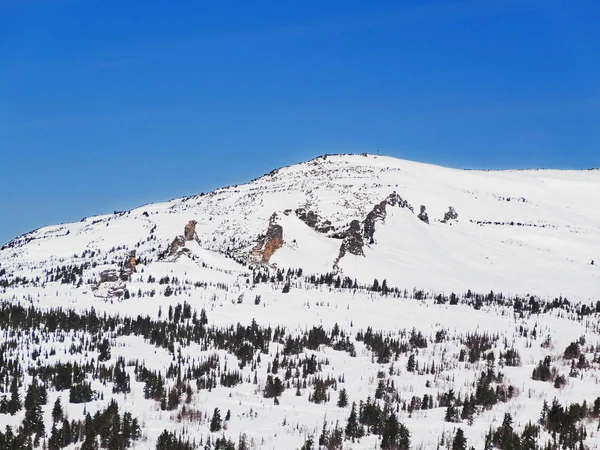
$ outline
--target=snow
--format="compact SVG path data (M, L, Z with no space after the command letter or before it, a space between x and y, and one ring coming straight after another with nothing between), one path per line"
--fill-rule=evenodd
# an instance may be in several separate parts
M549 353L562 374L568 375L570 364L559 357L567 344L585 335L586 345L600 345L597 315L581 320L555 312L522 319L515 317L511 308L493 307L476 310L464 305L437 305L430 299L422 301L307 285L293 286L289 294L281 294L282 283L252 285L250 270L227 255L247 255L275 212L284 232L284 246L275 252L270 262L274 268L302 268L305 274L331 272L342 241L311 229L294 214L302 206L331 221L337 230L344 230L353 219L363 220L372 207L396 191L416 209L425 204L431 224L422 223L409 209L388 206L385 222L376 222L374 243L364 247L364 256L347 255L339 261L340 275L370 284L375 278L412 293L414 288L434 293L497 292L553 298L563 296L572 301L595 305L600 296L600 172L543 170L505 171L465 171L371 155L333 155L280 169L244 185L223 188L211 193L147 205L127 212L87 218L77 223L45 227L17 239L0 251L0 268L6 269L8 279L20 276L44 278L46 269L92 261L98 265L83 272L84 283L98 278L102 270L119 267L131 249L152 262L139 265L127 287L131 293L156 288L156 296L107 301L97 298L87 283L80 287L49 282L39 286L18 286L0 291L0 300L17 301L30 300L42 309L58 306L129 316L165 314L169 307L187 301L198 311L205 307L211 325L249 324L253 318L260 325L282 326L297 333L321 324L326 330L337 324L352 336L368 327L394 335L415 328L431 339L438 330L447 329L451 338L475 331L496 334L521 353L522 366L500 369L520 392L517 397L477 416L473 425L444 423L444 408L416 412L410 417L403 411L398 418L411 430L413 448L435 448L443 432L451 436L459 425L472 445L480 449L489 426L500 426L504 412L512 412L516 429L539 418L543 401L578 402L597 397L600 371L591 369L579 378L570 378L563 390L531 379L532 369ZM299 448L308 435L318 433L324 420L344 426L350 409L336 407L337 392L326 405L314 405L287 388L276 407L270 399L264 399L254 384L245 382L231 389L222 388L195 393L192 406L210 414L215 407L233 414L225 434L235 440L242 431L255 441L255 449ZM404 398L440 393L450 387L463 394L470 392L473 379L486 365L482 362L469 367L457 362L459 348L453 340L420 349L416 359L424 363L456 360L453 369L435 377L406 372L407 355L393 364L400 371L391 377ZM374 395L378 370L387 373L389 366L371 362L371 354L361 342L356 342L357 358L325 347L314 354L329 361L322 376L343 374L351 403ZM181 430L172 412L161 412L154 401L144 399L141 383L132 381L132 393L113 395L109 386L93 386L104 393L105 400L86 405L91 412L106 405L111 397L143 421L145 439L134 448L153 448L162 429ZM117 338L111 358L142 359L149 368L165 370L173 358L164 350L149 345L140 338ZM156 260L189 220L196 220L197 240L185 243L192 257L183 255L173 262ZM195 287L179 295L164 297L164 285L147 283L150 275L157 279L166 276L208 285ZM216 352L233 367L236 358L223 352L202 351L195 345L182 348L183 354L197 359ZM369 436L354 444L346 441L347 449L377 448L376 437ZM265 366L280 348L273 343L259 373L259 387L265 384ZM596 426L590 423L587 446L600 449ZM520 325L538 329L538 340L519 336ZM207 438L208 426L204 423L190 427L193 436ZM447 224L440 221L452 205L460 217ZM21 417L0 416L0 427L18 424ZM540 347L544 336L551 335L553 348ZM83 405L67 405L73 416L79 415ZM73 357L58 350L56 358L72 361ZM50 392L47 416L58 393ZM254 296L261 295L261 305L254 305ZM254 374L246 367L243 378Z

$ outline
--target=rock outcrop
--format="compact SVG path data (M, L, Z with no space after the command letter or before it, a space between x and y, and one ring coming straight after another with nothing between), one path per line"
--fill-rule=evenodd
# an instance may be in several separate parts
M359 221L355 219L351 222L341 245L339 254L339 258L343 257L347 253L351 253L349 254L364 256L363 248L364 246L363 233L361 229L361 225Z
M429 224L429 219L428 214L427 214L425 205L421 205L420 208L420 212L417 216L421 221L427 224Z
M264 264L268 264L274 252L283 246L283 227L277 223L278 216L274 212L269 221L269 225L266 234L258 237L257 242L251 253L252 257Z
M196 233L195 228L197 224L197 221L193 220L191 220L185 225L184 230L184 237L185 241L193 241Z
M368 244L373 244L374 242L375 223L379 221L383 222L387 216L387 206L406 208L414 212L413 207L398 194L395 191L381 202L375 205L371 211L367 215L363 222L363 237Z
M100 279L100 283L112 282L116 282L119 281L119 276L118 272L114 269L108 269L103 271L99 273Z
M386 198L386 199L375 205L362 222L362 223L357 220L353 220L350 224L349 228L339 236L343 239L338 256L334 262L334 270L337 270L339 261L348 253L360 256L364 256L364 243L371 244L375 242L374 238L376 222L384 222L387 216L387 206L405 208L414 213L414 208L395 191Z
M126 259L123 265L123 273L125 277L130 278L132 273L136 272L136 251L132 250L129 255Z
M168 254L170 256L175 256L179 254L181 250L185 247L185 243L186 241L184 236L179 235L174 238L169 247Z
M114 269L108 269L103 271L99 275L100 280L97 285L92 288L95 296L101 298L109 298L120 297L124 295L126 290L126 285L121 280L118 271Z
M450 220L454 220L458 219L458 214L452 206L449 206L449 210L444 214L444 219L440 222L444 223L448 223Z
M308 211L304 208L299 208L295 210L295 212L298 218L311 228L320 233L324 234L329 232L333 230L334 228L329 220L323 218L313 211L308 209Z

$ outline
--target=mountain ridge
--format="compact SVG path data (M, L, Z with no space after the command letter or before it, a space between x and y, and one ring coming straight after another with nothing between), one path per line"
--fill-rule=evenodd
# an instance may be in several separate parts
M138 246L140 255L149 256L152 247L140 241L151 227L163 251L191 219L197 221L196 230L199 244L207 249L237 257L247 257L268 230L274 213L283 227L281 241L265 260L281 267L299 267L317 273L335 269L366 282L376 274L364 260L385 257L388 263L383 276L396 285L426 287L425 267L443 256L454 267L464 266L464 255L479 262L457 270L439 263L438 272L445 280L433 286L439 290L466 291L472 273L478 278L487 278L491 289L509 288L513 292L549 295L541 289L543 284L517 279L519 270L537 279L546 272L526 267L515 270L516 255L540 265L555 261L554 277L566 284L568 279L577 279L582 289L551 289L567 295L588 298L596 294L597 273L589 271L590 262L598 257L600 245L594 232L600 225L600 215L593 207L594 193L600 191L600 179L595 172L543 170L505 171L476 171L453 169L381 156L345 154L321 156L301 163L276 169L248 183L220 188L210 192L140 206L131 210L84 218L79 222L38 228L10 241L1 248L0 261L6 260L7 253L44 256L43 247L54 238L73 243L67 252L77 254L96 245L84 237L97 233L101 241L112 240L115 245ZM398 195L414 214L400 218L395 212L372 222L359 243L355 235L349 256L340 263L341 241L351 232L351 222L358 221L358 229L378 205L391 195ZM510 279L502 281L488 275L499 264ZM122 239L101 229L112 224L125 232ZM393 239L384 247L380 242L394 236L393 229L402 230L408 239ZM310 255L317 248L331 248L317 257ZM417 270L405 258L423 261ZM450 207L457 216L445 221ZM572 253L560 241L570 242ZM411 236L420 237L417 246ZM575 268L569 266L568 259L575 262ZM308 239L305 246L296 243ZM400 269L406 276L395 274ZM567 275L559 274L566 267Z

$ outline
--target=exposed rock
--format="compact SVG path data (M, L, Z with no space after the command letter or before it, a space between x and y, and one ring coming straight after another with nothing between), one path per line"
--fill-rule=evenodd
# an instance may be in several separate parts
M311 210L306 211L306 208L299 208L295 210L295 212L298 218L311 228L320 233L327 233L333 230L334 228L329 220L323 218L313 211Z
M136 251L132 250L129 255L125 261L123 265L123 273L125 277L129 279L130 278L132 273L136 272Z
M105 298L111 298L123 296L126 290L125 284L121 282L118 271L114 269L107 269L99 273L100 279L98 284L92 288L96 297Z
M358 220L354 220L350 223L350 227L341 236L343 241L340 247L339 253L334 263L334 269L337 270L339 261L348 253L356 255L364 256L363 250L365 243L374 244L375 225L377 221L383 222L387 216L387 206L406 208L413 212L413 207L397 193L394 192L385 199L373 207L361 224Z
M361 225L359 221L355 219L350 224L349 228L345 231L342 243L339 250L338 256L335 260L333 266L334 272L339 269L338 265L340 260L348 253L359 256L364 256L363 247L364 247L364 243L362 235Z
M269 220L269 225L266 234L258 237L257 242L251 253L252 256L264 264L268 264L274 252L283 246L283 227L276 223L278 218L276 213L274 213Z
M347 253L364 256L363 248L364 244L363 237L361 231L361 226L359 220L353 220L350 224L349 228L342 244L340 251L341 256L343 256Z
M191 220L185 225L184 230L184 235L185 241L193 241L195 236L195 228L197 224L197 221L193 220Z
M375 221L384 221L387 214L386 209L387 201L383 200L382 202L374 206L372 210L368 213L363 223L363 233L365 238L369 244L374 244Z
M363 222L363 236L366 242L373 245L374 241L375 223L377 221L384 221L387 216L387 206L397 206L401 208L406 208L413 212L415 211L412 206L398 194L395 191L384 200L375 206L367 216Z
M417 216L419 219L425 223L429 224L429 220L425 205L421 205L420 208L420 212Z
M107 292L107 296L110 297L120 297L124 295L126 290L126 286L123 284L120 285L112 286L108 288Z
M451 220L455 220L458 218L458 214L452 206L449 206L449 210L445 213L442 222L445 223L449 222Z
M119 280L119 277L118 272L114 269L108 269L103 271L99 273L100 279L100 283L111 282L115 282Z
M168 254L170 256L174 256L178 254L180 250L181 249L185 247L185 237L180 235L176 236L172 242L169 247Z

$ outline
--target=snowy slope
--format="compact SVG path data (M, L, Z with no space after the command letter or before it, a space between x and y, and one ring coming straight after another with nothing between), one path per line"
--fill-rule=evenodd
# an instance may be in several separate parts
M211 327L248 326L254 320L259 327L284 327L288 336L302 336L315 325L331 331L336 323L355 346L355 356L326 344L290 357L313 355L324 363L318 376L340 378L352 404L373 398L380 379L393 383L399 397L393 400L400 420L411 432L412 448L436 448L444 435L450 442L459 426L476 449L483 448L485 433L502 425L504 413L509 412L519 433L528 421L537 422L544 402L589 402L600 396L599 319L596 303L600 296L600 171L465 171L371 155L330 155L276 170L249 183L108 215L86 218L76 223L45 227L19 237L1 247L0 258L0 303L35 307L43 312L58 307L88 314L92 307L99 316L166 318L168 309L186 301L198 314L204 309ZM178 409L164 412L155 400L144 398L144 384L136 379L131 365L131 393L113 394L111 385L89 377L93 388L105 398L85 404L86 411L100 410L113 398L142 421L143 437L133 448L153 449L163 429L176 431L200 442L226 435L236 441L244 433L256 449L299 449L310 435L318 439L323 423L346 425L350 408L336 406L338 391L329 387L330 400L320 404L309 401L314 375L296 396L294 383L281 394L278 405L262 394L272 362L286 348L284 340L268 344L268 353L254 352L253 363L239 369L243 382L233 387L195 388L189 405L209 416L216 407L232 413L226 430L210 434L208 421L177 421ZM438 404L440 396L450 389L463 398L474 391L473 382L490 365L487 360L459 361L459 354L472 334L493 336L494 367L516 391L515 397L478 412L472 423L444 421L446 409ZM170 351L136 334L120 335L115 331L106 335L110 341L112 357L101 364L114 364L118 356L164 373L175 360L188 369L193 362L218 354L220 372L238 366L238 357L225 349L180 341ZM99 338L94 330L55 332L45 327L31 334L20 331L17 348L6 355L26 368L70 361L86 362L97 358L96 349L70 354L73 343ZM356 335L369 329L407 344L391 361L379 362L375 351ZM253 253L270 235L270 223L280 225L284 239L265 265ZM564 387L532 379L532 370L548 355L556 374L568 377ZM364 235L368 215L394 192L413 208L387 204L384 217L375 219L372 241ZM68 392L51 390L43 410L50 434L52 402L59 396L72 417L82 416L83 404L69 404ZM357 220L364 240L360 253L340 256L351 222ZM578 339L589 364L574 375L571 360L563 355L566 347ZM194 239L185 241L181 251L170 254L173 241L190 221L196 221ZM559 298L552 309L520 312L512 296L548 304ZM372 434L357 441L345 440L342 448L362 449L379 448L380 436ZM402 408L414 397L435 396L434 408L409 412ZM475 307L466 292L502 294L509 302L490 301ZM586 421L588 449L600 448L596 419ZM357 280L354 289L309 279L333 273L333 278ZM521 360L515 367L503 364L499 353L516 348ZM0 413L0 429L21 424L23 411L14 416ZM428 347L414 347L407 339L413 329L424 334ZM375 279L397 289L390 295L369 289ZM11 343L16 329L0 325L0 343ZM122 271L132 250L137 263L131 275ZM407 372L409 355L414 354L421 370ZM316 226L302 218L308 210L318 217ZM120 276L113 281L100 282L110 269ZM109 298L110 289L120 287L128 294ZM421 205L425 205L430 223L418 219ZM23 398L32 378L25 373L21 390ZM450 305L446 299L453 292L459 295L458 305ZM459 217L442 221L451 206ZM549 433L541 431L540 444L550 439ZM424 370L434 364L434 374Z
M341 241L313 232L292 213L288 218L281 213L303 207L330 221L334 227L342 231L354 219L363 220L373 206L395 191L414 207L415 215L405 210L376 225L375 243L366 248L364 257L349 257L341 261L340 268L345 275L367 282L378 276L395 285L450 291L497 289L539 295L558 295L588 299L600 295L600 271L590 262L600 257L600 172L541 170L517 171L465 171L376 156L341 155L322 157L304 163L279 169L248 184L221 189L207 194L148 205L120 214L87 218L77 223L42 228L15 240L15 245L0 252L0 264L25 267L52 258L71 257L74 253L123 246L149 253L159 243L164 249L189 220L197 220L196 232L202 247L220 252L228 251L243 253L255 243L258 235L266 232L271 215L276 212L287 220L284 226L284 248L273 256L272 263L318 273L332 269ZM440 222L449 206L453 206L460 217L449 225ZM428 226L416 218L420 205L425 205L431 222ZM145 241L153 234L157 241Z

